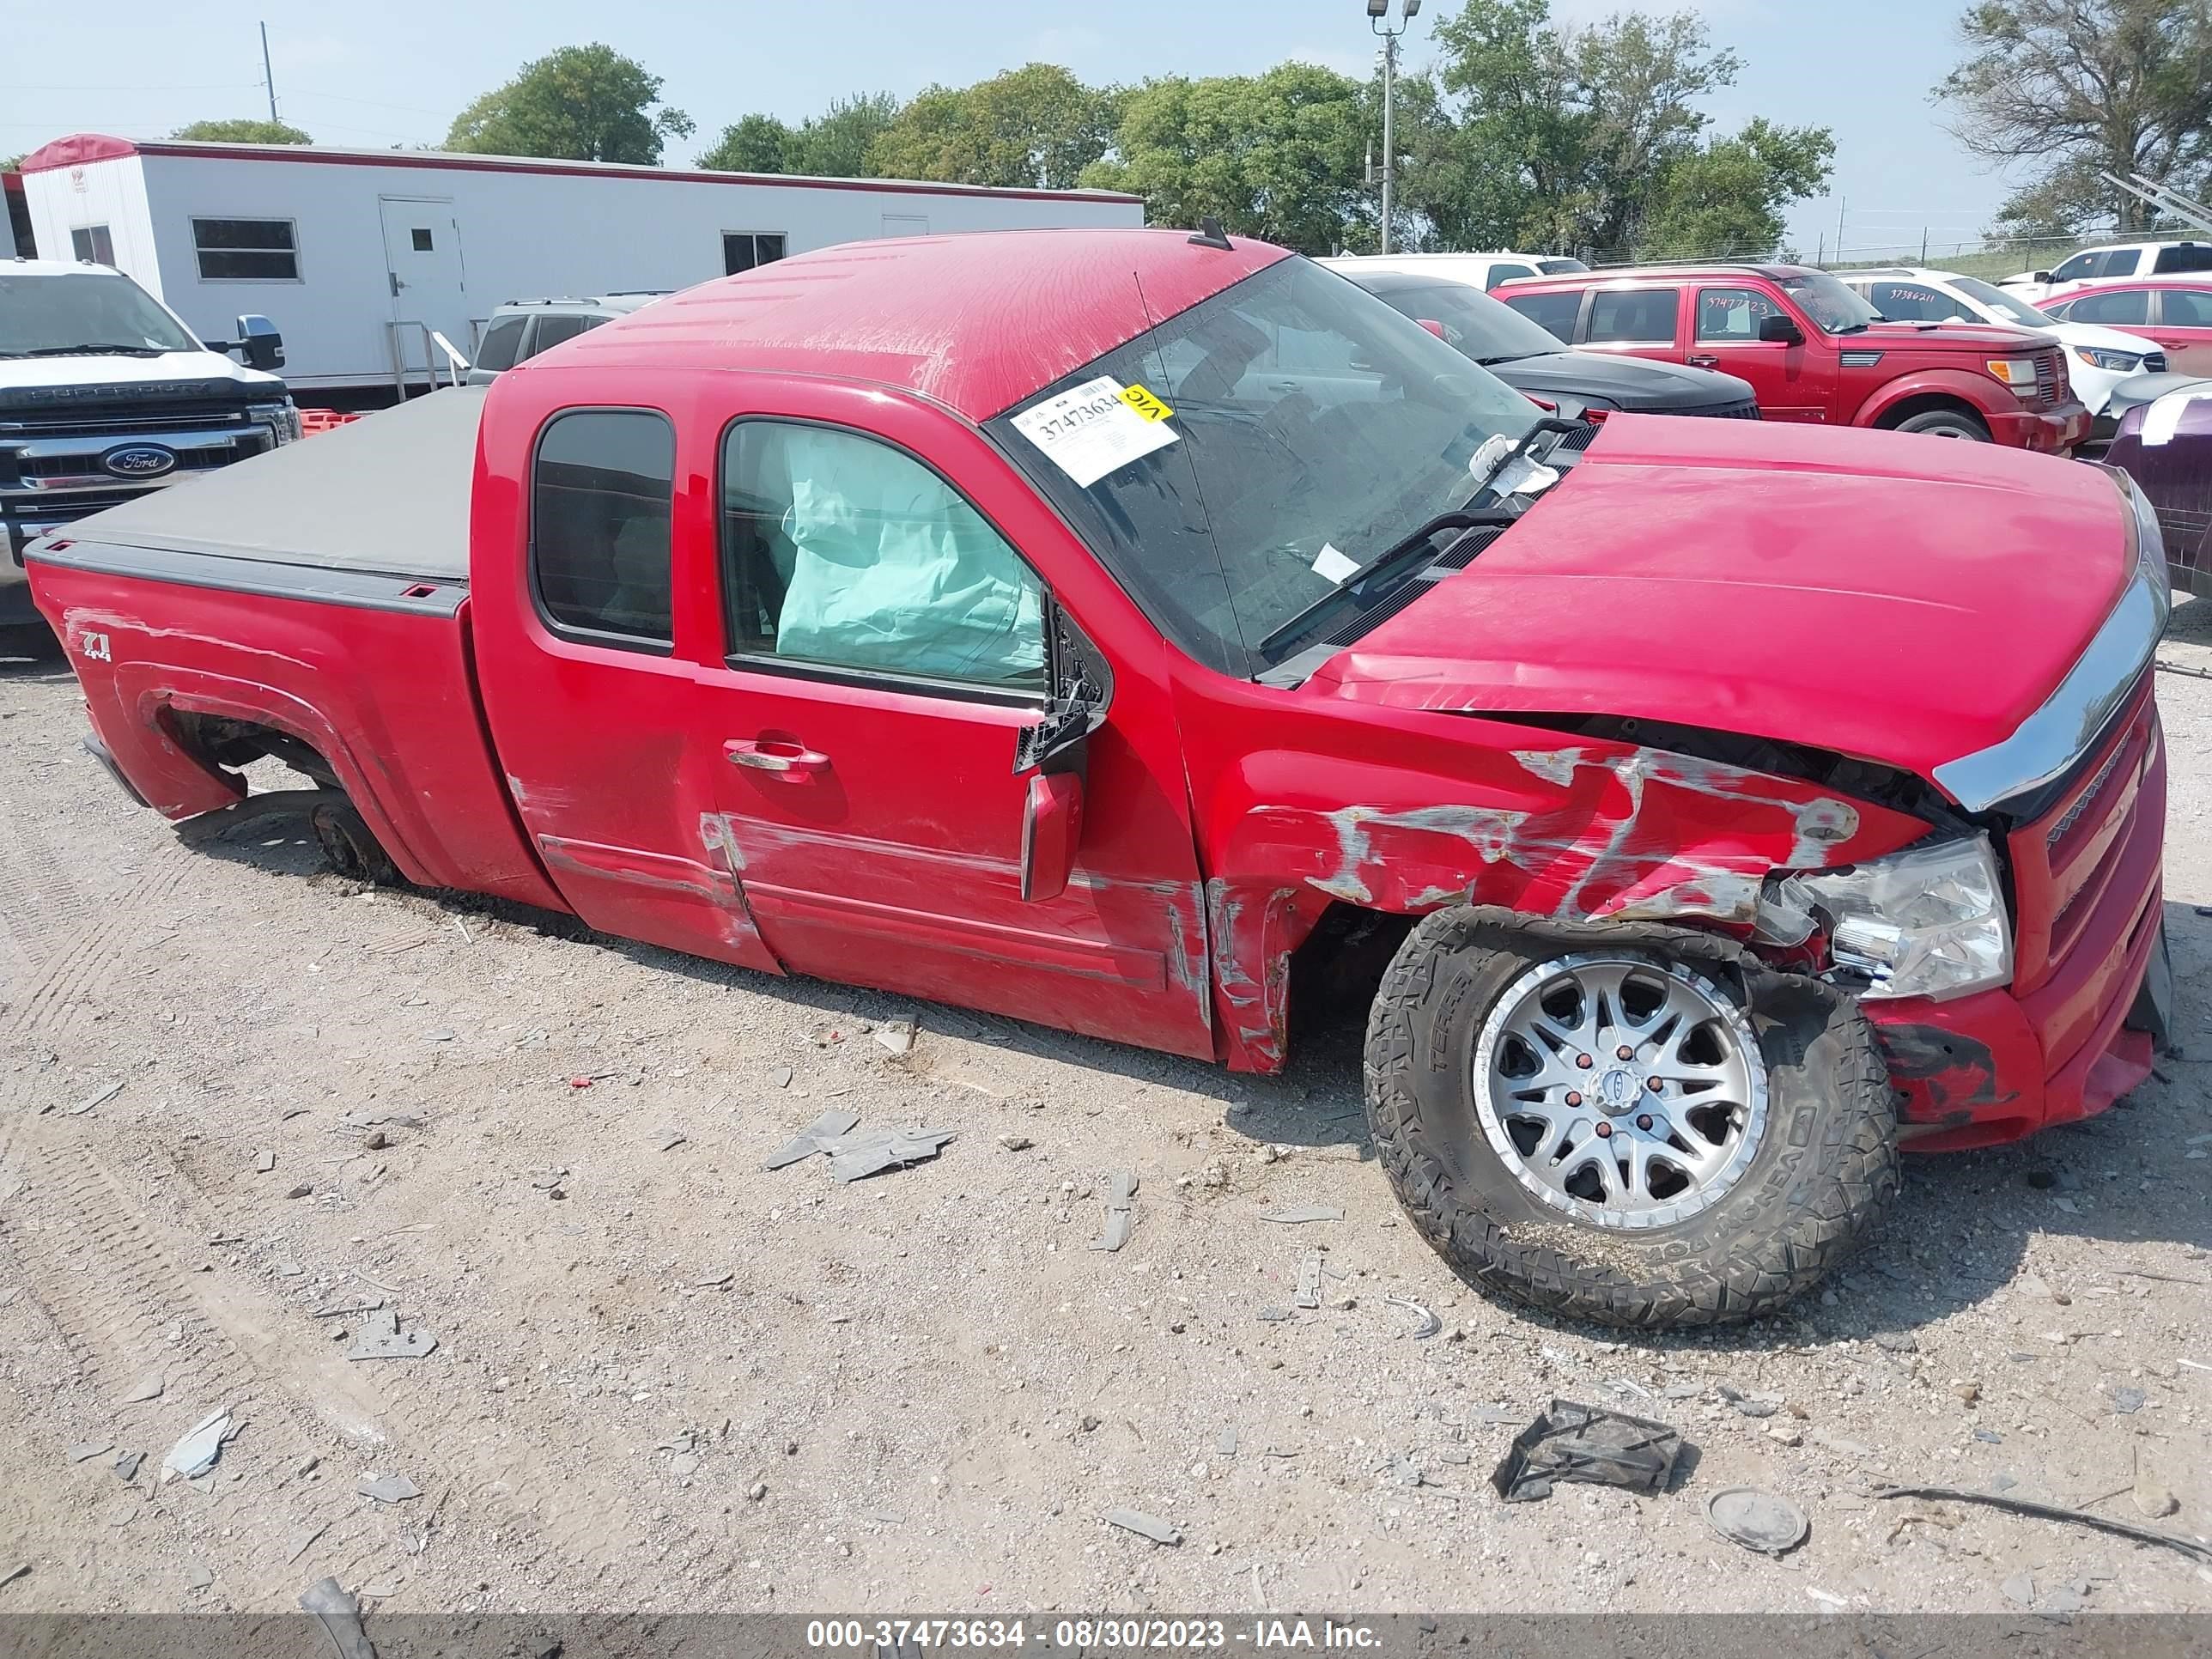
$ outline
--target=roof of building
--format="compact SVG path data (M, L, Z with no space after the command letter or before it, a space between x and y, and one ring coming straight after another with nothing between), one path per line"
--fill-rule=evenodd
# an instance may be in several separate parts
M1188 231L1126 228L1012 231L860 241L811 252L683 291L568 342L514 373L562 367L734 368L799 371L910 389L934 398L979 423L1176 313L1290 254L1278 246L1240 238L1224 248L1194 245Z
M23 156L20 170L27 174L136 155L572 176L718 184L736 186L800 187L907 195L957 196L1136 204L1143 198L1114 191L988 186L925 181L755 173L423 150L356 149L332 146L137 140L82 132L55 140Z

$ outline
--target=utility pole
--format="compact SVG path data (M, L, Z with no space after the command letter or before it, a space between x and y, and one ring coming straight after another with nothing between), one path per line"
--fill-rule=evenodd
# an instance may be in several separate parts
M273 124L279 120L277 104L270 64L266 24L264 21L259 26L261 47L264 70L264 82L268 95L269 120Z
M1838 236L1834 256L1836 263L1841 264L1843 250L1844 216L1847 205L1847 198L1838 197Z
M1390 27L1390 0L1365 0L1371 31L1384 41L1380 55L1382 82L1382 155L1381 167L1381 252L1387 255L1392 251L1396 152L1395 147L1395 90L1399 42L1411 20L1418 15L1423 0L1400 0L1401 11L1396 27Z

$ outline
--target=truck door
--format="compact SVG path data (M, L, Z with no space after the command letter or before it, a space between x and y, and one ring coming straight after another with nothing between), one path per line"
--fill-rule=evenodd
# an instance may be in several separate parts
M926 404L796 381L705 391L684 473L717 481L712 520L697 527L715 558L720 613L707 617L691 726L705 765L717 774L724 839L763 939L788 969L1060 1024L1097 1036L1197 1055L1213 1054L1202 899L1177 736L1164 682L1143 653L1164 649L1154 632L1115 641L1078 609L1124 625L1136 615L1076 539L981 436ZM1014 769L1017 735L1038 722L1055 682L1047 635L1059 617L1091 634L1118 678L1103 722L1050 788ZM1072 869L1025 896L1024 870L1037 871L1042 819L1030 817L1039 789L1079 799Z
M380 197L379 201L391 299L388 347L396 375L410 383L434 384L447 368L447 360L429 339L428 331L436 331L465 354L470 346L471 329L459 228L451 198Z
M1735 375L1750 383L1764 418L1810 422L1827 421L1837 375L1826 336L1792 313L1763 289L1741 285L1708 284L1698 289L1691 325L1690 364ZM1798 343L1759 339L1761 320L1773 315L1790 316L1806 337Z
M478 533L520 523L520 544L478 556L478 568L511 557L526 577L520 592L484 592L471 603L483 706L517 814L557 890L578 915L600 931L775 972L745 908L738 875L722 842L714 778L694 760L698 694L691 666L675 655L672 562L676 453L674 422L658 408L600 407L559 410L538 430L534 444L520 429L498 465L522 481L520 514L503 502L488 510L479 493Z

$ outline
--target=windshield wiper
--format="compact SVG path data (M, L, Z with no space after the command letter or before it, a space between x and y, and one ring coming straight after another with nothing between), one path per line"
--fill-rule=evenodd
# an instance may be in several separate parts
M1479 510L1463 507L1437 515L1298 611L1259 642L1258 653L1267 656L1278 643L1302 636L1315 619L1346 594L1400 567L1415 562L1419 556L1439 556L1439 551L1430 544L1443 532L1512 522L1512 515L1496 509Z
M51 357L74 355L116 355L140 356L166 355L166 349L137 344L114 343L80 343L72 344L45 347L12 355L22 357Z

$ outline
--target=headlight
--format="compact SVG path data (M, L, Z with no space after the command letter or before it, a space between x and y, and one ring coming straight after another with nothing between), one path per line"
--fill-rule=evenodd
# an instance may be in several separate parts
M2014 389L2033 389L2037 382L2036 362L2032 359L1998 359L1986 361L1985 368L1991 375Z
M2131 373L2136 369L2141 360L2137 354L2081 346L2073 348L2075 356L2084 363L2099 369L2120 373Z
M1827 915L1831 928L1830 951L1834 964L1869 981L1860 994L1869 999L1923 996L1942 1000L2006 984L2013 972L2012 939L1996 865L1986 836L1920 845L1841 872L1797 873L1785 878L1784 886Z
M289 398L279 403L267 403L251 405L248 411L251 419L270 428L274 444L280 446L299 439L301 433L300 417L296 404Z

